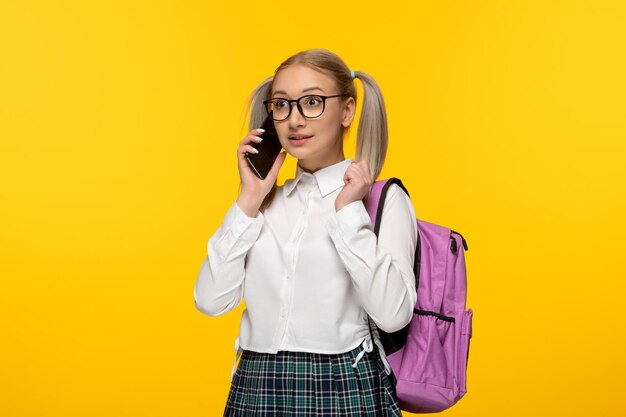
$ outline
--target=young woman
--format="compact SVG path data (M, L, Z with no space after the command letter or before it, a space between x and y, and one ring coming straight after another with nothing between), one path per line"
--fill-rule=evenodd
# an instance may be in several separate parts
M384 331L391 332L401 329L409 323L416 301L415 278L413 268L417 231L413 206L404 192L394 184L388 191L378 241L363 202L383 166L387 145L387 124L383 98L373 78L362 72L351 71L337 55L325 49L301 51L288 59L251 94L251 128L259 126L268 115L272 117L283 149L264 181L256 177L245 158L245 152L253 152L261 130L253 128L240 143L237 151L241 190L218 229L208 241L208 254L201 266L194 290L195 306L206 315L219 316L237 307L244 297L246 305L235 345L240 359L232 380L223 416L401 416L390 377L390 369L376 335L371 339L367 315ZM357 99L354 78L360 78L364 91L362 114L358 129L355 161L344 157L343 139L354 117ZM295 177L278 187L275 180L287 153L298 159Z

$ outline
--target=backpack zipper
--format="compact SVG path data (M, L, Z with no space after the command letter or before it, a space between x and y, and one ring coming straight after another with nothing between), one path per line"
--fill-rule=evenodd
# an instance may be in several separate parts
M452 235L452 234L456 234L460 236L461 237L463 246L465 251L467 251L468 247L466 241L462 235L458 232L451 230L450 235L451 242L451 246L450 248L453 253L456 253L457 249L457 244L456 240Z

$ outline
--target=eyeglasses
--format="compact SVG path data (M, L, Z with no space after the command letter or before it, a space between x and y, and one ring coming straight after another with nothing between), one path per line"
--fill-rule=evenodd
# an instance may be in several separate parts
M325 108L325 100L329 98L347 96L350 94L339 94L330 96L310 95L303 96L297 99L293 99L275 98L267 100L263 102L268 113L271 118L276 121L281 121L286 119L290 116L292 109L291 103L295 102L301 115L307 118L315 118L321 116Z

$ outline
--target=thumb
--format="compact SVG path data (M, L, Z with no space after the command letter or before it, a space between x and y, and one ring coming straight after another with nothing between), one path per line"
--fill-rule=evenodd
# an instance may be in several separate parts
M280 169L286 157L286 152L282 150L276 158L270 171L269 172L268 176L270 176L275 179L277 178L278 172Z

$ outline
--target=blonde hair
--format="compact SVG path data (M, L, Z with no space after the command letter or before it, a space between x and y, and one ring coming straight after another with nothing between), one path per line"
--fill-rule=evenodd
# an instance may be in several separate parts
M354 71L355 77L361 80L363 87L363 104L357 134L355 162L366 160L372 176L372 182L378 178L383 166L386 154L388 142L388 132L386 112L382 94L375 80L369 75L361 71ZM268 115L262 101L270 98L274 77L283 69L296 64L306 65L316 70L323 72L335 80L338 89L337 94L347 94L357 100L355 84L350 69L339 56L326 49L319 48L301 51L293 55L278 66L273 76L266 79L250 94L246 110L246 115L251 108L249 130L260 127ZM271 203L276 191L276 182L260 206L260 212Z

